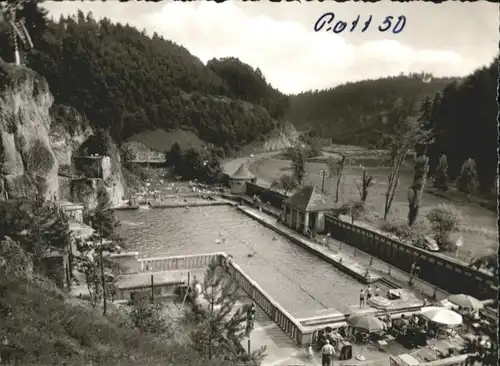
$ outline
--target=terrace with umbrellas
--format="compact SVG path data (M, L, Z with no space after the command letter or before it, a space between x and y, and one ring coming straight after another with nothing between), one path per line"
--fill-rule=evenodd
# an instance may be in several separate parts
M358 314L350 316L347 320L347 325L337 329L327 327L319 332L315 345L318 352L327 341L336 347L338 360L335 364L347 365L360 364L402 366L429 365L465 365L467 358L470 365L474 365L473 358L466 356L480 349L486 349L493 346L494 339L490 339L482 330L496 319L488 319L482 311L484 307L484 303L466 294L450 295L443 301L429 304L416 313L409 315L404 314L396 316L384 315ZM477 344L476 350L470 350L470 344ZM387 357L382 357L381 352Z

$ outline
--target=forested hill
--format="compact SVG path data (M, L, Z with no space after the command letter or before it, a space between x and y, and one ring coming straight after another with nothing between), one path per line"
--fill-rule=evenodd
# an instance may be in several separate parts
M57 104L71 105L88 118L94 126L109 129L113 138L119 142L141 131L161 128L166 130L183 127L193 130L204 140L229 149L240 146L264 135L272 130L283 113L287 98L267 84L261 73L235 59L213 60L208 68L185 48L155 34L151 37L128 25L114 24L107 19L98 21L80 12L77 16L61 18L56 22L49 22L43 36L38 39L33 52L28 58L28 66L46 77Z
M497 179L498 156L497 151L498 142L497 129L498 103L497 105L498 73L498 56L489 66L478 69L472 74L460 81L451 83L440 93L436 94L433 99L428 100L423 110L424 116L435 133L435 142L428 150L432 170L435 166L441 154L445 154L448 159L450 177L455 177L459 174L461 165L467 158L472 158L476 161L478 177L484 190L489 190L494 187Z
M369 146L377 145L379 141L384 125L384 115L392 110L397 103L413 103L417 104L427 96L432 96L442 89L453 79L447 78L433 78L425 74L413 74L349 83L325 90L310 91L291 96L289 101L290 105L285 117L292 122L298 129L309 130L314 134L318 134L322 137L331 138L334 142L338 142Z

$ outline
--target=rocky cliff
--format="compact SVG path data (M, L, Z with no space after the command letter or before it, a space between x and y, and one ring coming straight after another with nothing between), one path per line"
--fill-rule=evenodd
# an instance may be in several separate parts
M274 151L284 149L293 146L299 142L300 133L296 130L294 126L290 124L285 124L279 129L272 133L265 141L263 145L263 151Z
M65 200L85 203L94 201L89 197L95 197L95 190L81 192L75 178L73 157L80 154L80 148L94 133L88 121L69 106L53 105L53 98L46 80L30 69L6 63L0 59L0 200L19 197L33 197L41 194L46 199L55 197ZM110 147L111 173L108 179L91 183L90 188L103 184L109 192L113 203L120 203L126 193L119 152L112 142Z
M46 81L36 73L26 67L19 67L6 63L0 59L0 198L5 199L16 197L32 197L38 195L48 198L58 196L58 164L50 143L49 133L51 124L49 109L53 103L53 99Z

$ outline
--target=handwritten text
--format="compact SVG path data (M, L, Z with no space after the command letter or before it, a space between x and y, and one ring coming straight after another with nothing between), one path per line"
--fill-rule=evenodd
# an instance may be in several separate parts
M345 21L340 19L336 19L335 14L331 12L327 12L320 16L314 25L314 32L332 32L338 34L347 29L350 33L357 29L361 19L360 14L351 22ZM379 32L390 32L397 34L403 30L406 24L406 18L403 14L397 17L391 16L386 16L384 20L378 23L378 27L377 28ZM364 32L370 28L374 16L370 15L364 19L366 20L361 23L359 31Z

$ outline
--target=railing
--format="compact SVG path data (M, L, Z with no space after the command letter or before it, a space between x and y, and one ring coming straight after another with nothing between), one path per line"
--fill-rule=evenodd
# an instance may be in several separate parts
M240 286L271 318L280 328L296 342L299 346L303 344L303 335L304 331L302 325L273 299L235 263L231 262L229 265L229 272ZM228 259L224 253L220 255L225 259Z
M116 294L114 297L114 300L127 300L131 298L131 293L143 292L151 294L151 285L143 285L141 286L121 287L117 289ZM166 296L173 294L176 288L185 282L179 280L178 282L158 283L153 284L153 291L155 298Z
M226 253L215 253L177 256L153 258L148 258L139 260L140 266L140 272L148 272L172 270L202 268L207 267L215 258L220 265L224 263L228 264L229 273L236 281L239 285L271 318L277 325L299 345L302 345L304 332L302 325L273 299L234 262L228 263ZM135 291L138 289L127 289L126 290Z
M146 272L162 271L173 270L186 269L203 268L208 266L214 258L219 259L222 253L210 253L208 254L185 255L179 256L161 257L140 259L139 262L141 263L140 272Z

